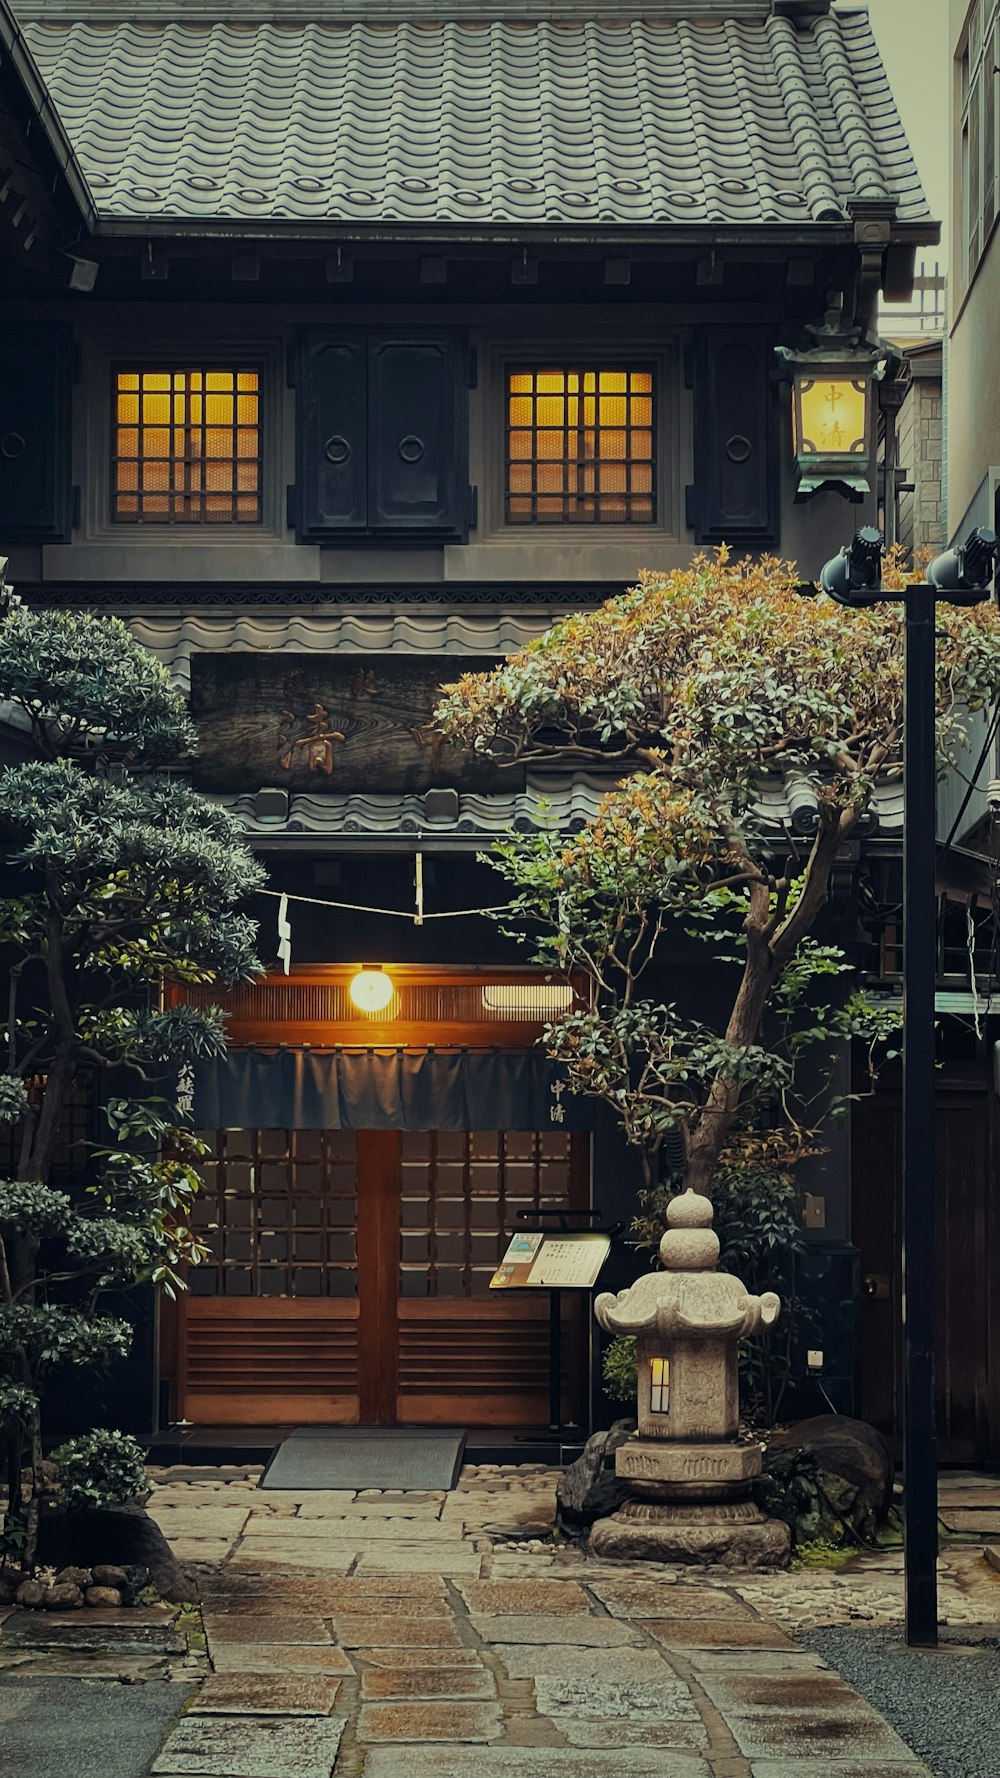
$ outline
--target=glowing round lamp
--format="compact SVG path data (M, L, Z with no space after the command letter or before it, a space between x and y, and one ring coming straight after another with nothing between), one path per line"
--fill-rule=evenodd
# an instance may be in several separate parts
M350 998L356 1007L365 1013L372 1014L382 1011L390 1004L395 991L392 979L380 966L363 965L351 981L349 989Z

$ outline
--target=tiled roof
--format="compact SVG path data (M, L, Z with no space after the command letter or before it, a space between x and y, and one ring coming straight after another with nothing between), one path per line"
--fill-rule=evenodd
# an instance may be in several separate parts
M616 780L603 774L548 774L531 772L526 789L517 793L460 794L454 818L428 817L423 796L412 794L292 794L286 815L256 815L253 793L213 798L239 818L249 838L263 848L300 843L307 838L352 845L365 841L410 840L478 845L511 832L529 832L551 823L564 833L580 829L596 812L601 798ZM776 783L763 788L756 811L758 829L765 834L800 829L795 819L803 804L789 793L791 786ZM869 832L898 840L902 833L902 789L891 783L878 788L866 826Z
M340 652L465 655L504 655L517 651L566 613L560 607L525 614L440 612L319 612L314 615L276 614L132 614L126 620L133 636L170 668L180 689L189 692L191 654L202 651L244 653L279 652L283 653Z
M30 20L23 31L94 195L102 221L179 218L204 223L332 225L469 232L493 228L785 225L844 221L853 200L897 201L899 221L926 222L928 209L865 12L683 20L675 16L490 20L484 20L288 21L164 22L161 14L115 23Z

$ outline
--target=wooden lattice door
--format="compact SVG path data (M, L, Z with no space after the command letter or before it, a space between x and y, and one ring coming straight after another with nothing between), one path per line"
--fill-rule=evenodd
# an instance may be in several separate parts
M548 1301L546 1295L489 1293L489 1282L523 1211L530 1217L543 1206L583 1207L587 1202L586 1141L563 1132L264 1131L221 1131L212 1141L197 1218L209 1262L193 1270L178 1332L177 1411L185 1419L208 1424L393 1424L546 1425L548 1416ZM569 1304L565 1313L566 1414L577 1410L584 1382L584 1304Z
M359 1416L358 1169L357 1140L353 1132L309 1130L222 1131L208 1138L211 1152L202 1165L205 1187L197 1203L195 1225L210 1257L189 1273L189 1294L182 1306L178 1345L178 1410L181 1418L207 1424L354 1423Z

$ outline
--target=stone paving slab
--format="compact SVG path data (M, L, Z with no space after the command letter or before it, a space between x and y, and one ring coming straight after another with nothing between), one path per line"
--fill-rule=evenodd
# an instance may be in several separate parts
M63 1649L105 1651L111 1646L122 1653L183 1653L186 1646L184 1638L175 1628L176 1610L132 1609L117 1611L100 1611L85 1609L67 1613L16 1610L3 1622L4 1645L14 1648L38 1649L56 1647Z
M358 1600L410 1599L422 1601L430 1611L445 1599L445 1583L432 1575L323 1576L314 1578L307 1575L262 1574L258 1577L252 1573L228 1570L203 1581L202 1599L217 1601L231 1599L241 1602L259 1601L265 1608L290 1605L325 1611Z
M346 1722L332 1717L322 1720L293 1717L216 1717L187 1715L168 1738L151 1771L174 1778L203 1774L207 1778L329 1778Z
M653 1581L633 1581L627 1577L614 1581L586 1578L584 1584L614 1618L664 1618L673 1612L673 1594L678 1582L676 1575L666 1570ZM551 1581L552 1586L567 1586L565 1581ZM722 1611L716 1615L723 1617L727 1614Z
M831 1756L835 1751L838 1758L868 1764L871 1778L871 1762L877 1761L879 1774L885 1761L913 1759L912 1752L884 1719L858 1700L854 1707L838 1709L805 1708L789 1709L768 1708L726 1713L726 1723L742 1754L751 1759L780 1758L798 1761Z
M184 1507L167 1505L153 1499L149 1507L149 1514L168 1537L234 1537L239 1535L250 1516L249 1503L228 1506L206 1505L191 1506L189 1501Z
M470 1619L478 1635L486 1642L508 1644L521 1643L548 1646L566 1644L587 1647L608 1648L633 1645L641 1640L631 1626L609 1619L575 1613L524 1615L487 1615L472 1613Z
M328 1716L333 1708L343 1680L321 1676L269 1675L267 1685L263 1686L259 1675L248 1676L213 1674L204 1681L191 1706L191 1714L309 1716Z
M325 1573L347 1575L358 1557L358 1546L354 1544L343 1546L324 1545L311 1539L296 1543L271 1541L255 1538L252 1548L244 1541L239 1544L231 1558L230 1567L236 1571L248 1570L266 1575L268 1571L284 1572L301 1568L312 1574Z
M314 1673L330 1675L353 1675L353 1669L344 1650L331 1644L327 1647L286 1644L223 1644L212 1647L211 1659L216 1672L224 1674L257 1675L276 1673Z
M356 1648L352 1653L355 1660L373 1668L403 1669L412 1667L425 1670L438 1667L447 1669L468 1668L482 1669L482 1658L478 1651L464 1647L444 1648L440 1649L385 1647Z
M406 1702L363 1704L359 1715L358 1738L364 1744L411 1742L421 1745L444 1741L482 1743L496 1740L502 1731L502 1715L498 1705L491 1703L439 1702Z
M360 1648L368 1646L394 1647L448 1648L462 1646L455 1622L440 1618L396 1618L389 1610L378 1614L373 1613L355 1616L337 1615L334 1620L337 1641L345 1648Z
M560 1715L558 1719L559 1730L571 1745L581 1748L614 1750L627 1747L668 1748L701 1751L708 1745L707 1732L700 1721L658 1723L647 1718L632 1722L626 1719L569 1718ZM613 1778L610 1769L607 1778Z
M251 1517L245 1526L244 1539L251 1547L261 1538L287 1537L291 1525L297 1539L327 1539L343 1543L355 1539L367 1544L374 1541L388 1540L410 1543L454 1543L461 1534L457 1525L444 1525L436 1518L373 1516L369 1518L354 1514L347 1516L305 1517L300 1513L294 1520Z
M727 1719L732 1712L742 1713L759 1708L783 1710L800 1708L806 1710L869 1708L861 1705L856 1692L836 1672L773 1672L767 1666L760 1674L713 1675L702 1672L698 1677L705 1693Z
M497 1645L493 1651L510 1679L532 1679L543 1675L562 1679L605 1680L617 1683L629 1683L646 1680L657 1681L671 1671L659 1653L650 1649L626 1648L607 1650L566 1647L511 1646Z
M278 1616L261 1616L239 1617L221 1616L213 1612L206 1612L203 1617L204 1627L211 1645L218 1642L250 1644L255 1643L326 1644L332 1640L324 1619L317 1614L308 1617Z
M496 1698L496 1683L492 1674L484 1667L415 1667L369 1668L362 1675L361 1697L366 1701L380 1701L396 1699L455 1699L490 1700Z
M230 1538L173 1538L169 1539L172 1552L181 1566L202 1565L216 1567L226 1561L235 1544L235 1540Z
M904 1762L891 1761L886 1763L880 1763L876 1774L868 1764L822 1758L817 1760L754 1760L751 1766L752 1778L932 1778L929 1770L923 1763L913 1758ZM971 1772L967 1778L979 1778Z
M406 1544L386 1544L380 1547L363 1547L359 1558L357 1572L363 1575L379 1572L390 1573L433 1573L441 1575L465 1575L479 1579L482 1568L482 1556L466 1544L433 1546Z
M458 1589L471 1612L486 1615L525 1615L535 1612L546 1614L567 1614L590 1613L591 1606L586 1594L576 1582L570 1581L466 1581L458 1583Z
M654 1682L563 1678L541 1675L535 1678L536 1708L541 1715L605 1719L642 1717L654 1721L677 1720L695 1722L700 1720L689 1686L664 1666L662 1675Z
M477 1749L473 1759L458 1746L412 1748L405 1751L373 1748L365 1763L365 1778L470 1778L470 1767L474 1767L475 1778L612 1778L606 1752L550 1747L496 1747ZM613 1778L713 1778L708 1765L697 1755L663 1749L626 1748L615 1756Z
M296 1517L299 1522L338 1518L363 1519L367 1522L379 1518L431 1521L439 1521L444 1498L424 1498L399 1494L391 1498L387 1496L366 1497L362 1495L354 1499L349 1496L339 1499L320 1500L314 1497L303 1499L297 1510Z
M763 1620L722 1620L693 1618L685 1621L643 1620L636 1626L667 1648L781 1649L792 1652L795 1645L787 1635L775 1625Z
M745 1674L764 1671L767 1675L786 1674L793 1676L824 1673L833 1671L818 1655L804 1651L787 1652L780 1650L747 1649L736 1651L721 1649L692 1649L684 1648L683 1657L698 1674L709 1676L715 1674Z
M988 1535L997 1535L1000 1531L1000 1505L987 1507L947 1507L942 1509L941 1516L949 1529L959 1532Z

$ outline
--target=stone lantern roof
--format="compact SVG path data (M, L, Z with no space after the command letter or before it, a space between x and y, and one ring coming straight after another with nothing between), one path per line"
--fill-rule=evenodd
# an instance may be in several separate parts
M601 1327L616 1334L654 1333L662 1337L695 1340L741 1339L773 1324L780 1311L780 1298L773 1292L752 1296L738 1277L716 1270L721 1245L712 1227L713 1211L710 1199L689 1189L673 1199L667 1211L667 1228L658 1247L664 1271L648 1273L619 1294L605 1293L596 1298L595 1315Z

